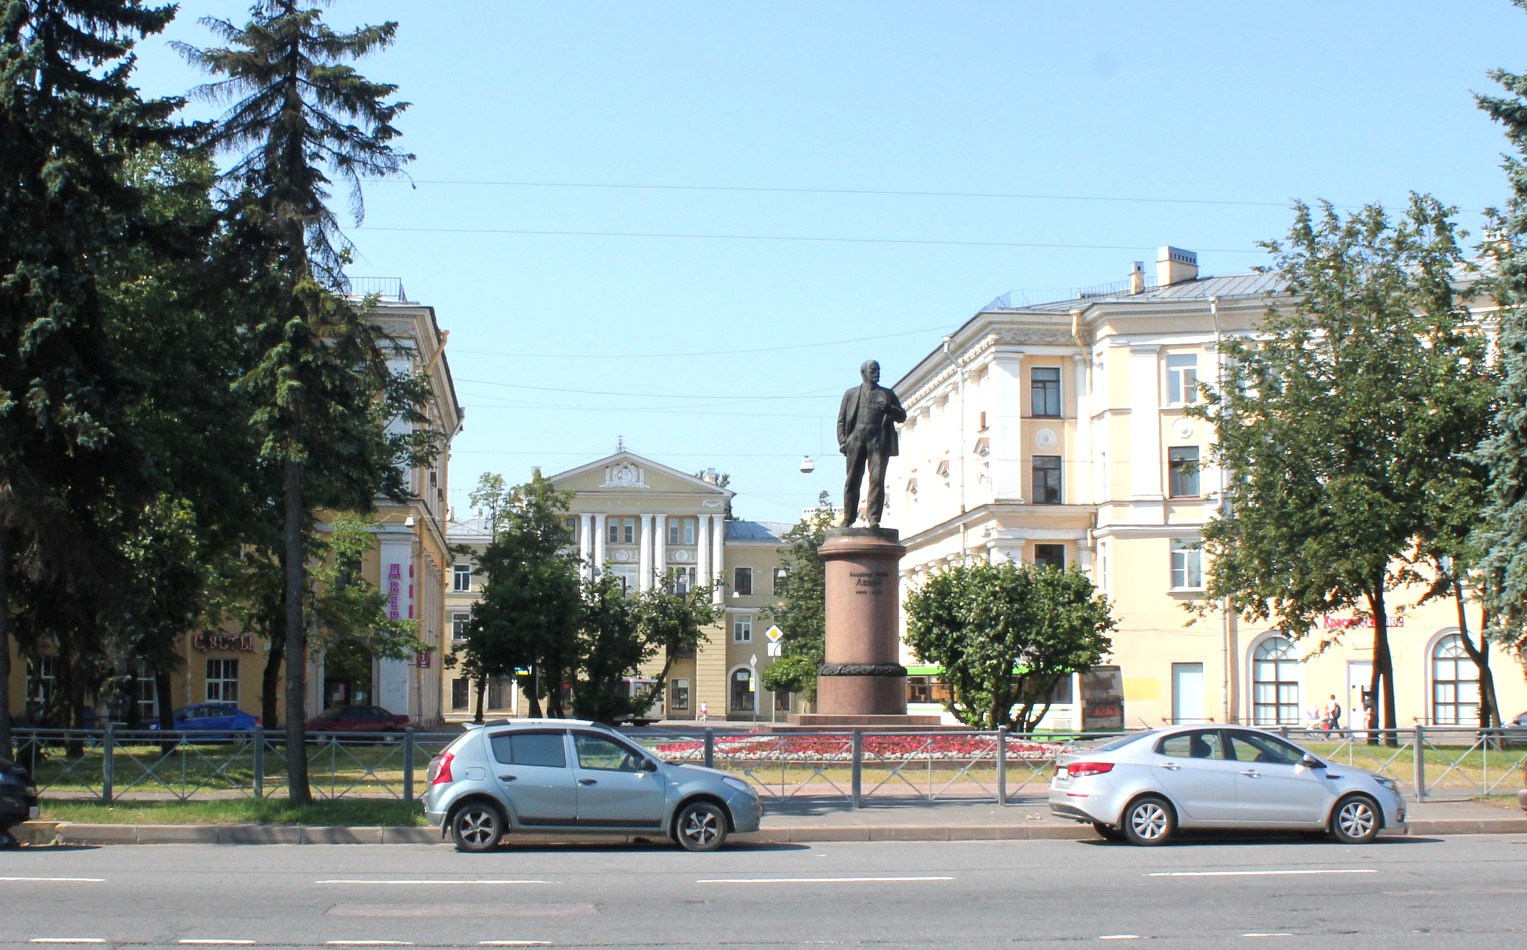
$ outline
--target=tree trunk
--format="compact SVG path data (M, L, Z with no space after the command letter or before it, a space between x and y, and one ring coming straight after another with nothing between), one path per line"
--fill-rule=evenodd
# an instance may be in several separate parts
M484 699L487 685L485 677L479 677L474 684L476 693L474 721L479 724L485 722L485 710Z
M13 746L12 723L10 712L10 637L8 587L11 531L0 526L0 755L11 758L16 751Z
M305 747L306 637L303 605L304 581L302 478L300 464L289 457L283 464L284 495L285 570L286 722L286 754L290 803L297 805L309 804L312 800Z
M269 650L262 675L261 718L266 729L275 729L283 720L280 714L281 703L283 698L281 694L281 670L284 659L286 642L284 637L276 637L272 636L269 641Z
M1460 637L1466 651L1476 666L1480 699L1479 708L1479 725L1483 730L1501 726L1491 670L1489 664L1489 642L1485 631L1489 628L1488 618L1482 618L1481 639L1478 648L1471 641L1468 630L1464 595L1461 581L1455 574L1452 585L1460 632Z
M1390 646L1387 634L1387 610L1381 586L1377 586L1368 596L1374 623L1373 665L1371 687L1383 734L1384 745L1398 746L1398 736L1395 731L1398 727ZM1370 732L1370 743L1376 742L1374 736Z

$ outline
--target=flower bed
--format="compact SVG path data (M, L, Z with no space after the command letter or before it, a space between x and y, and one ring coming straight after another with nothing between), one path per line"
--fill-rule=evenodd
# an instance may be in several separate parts
M714 740L714 756L718 759L753 761L807 762L852 762L852 739L846 735L749 734L740 736L721 736ZM997 741L993 735L866 734L863 738L863 759L868 760L901 760L968 761L997 758ZM1011 739L1006 742L1006 758L1028 761L1049 761L1064 748L1064 743ZM704 759L704 743L699 740L659 744L653 750L666 759L698 762Z

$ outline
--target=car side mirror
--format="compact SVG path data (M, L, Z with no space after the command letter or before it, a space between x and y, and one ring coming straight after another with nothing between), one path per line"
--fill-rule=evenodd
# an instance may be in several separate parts
M1303 757L1301 764L1310 769L1322 769L1326 768L1326 764L1311 754L1306 753Z
M643 770L649 772L656 772L658 769L658 763L650 759L643 758L642 763Z

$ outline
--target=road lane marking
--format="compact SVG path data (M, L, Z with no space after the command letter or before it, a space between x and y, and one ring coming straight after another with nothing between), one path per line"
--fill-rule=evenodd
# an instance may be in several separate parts
M411 942L405 941L383 940L332 940L326 942L325 946L371 947L412 946Z
M1130 934L1117 934L1113 935L1102 935L1097 939L1104 940L1135 940L1140 939L1138 935Z
M28 942L36 944L104 944L106 941L102 938L88 938L63 937L59 938L33 938Z
M823 878L771 878L749 879L700 879L697 884L821 884L844 883L902 883L952 881L956 879L951 876L900 876L896 877L845 877Z
M0 877L0 882L15 882L19 883L30 882L84 883L104 883L105 879L93 878L49 877Z
M506 940L504 941L479 941L478 946L489 947L544 947L554 945L548 941L522 940Z
M256 941L249 939L191 938L178 940L179 945L202 946L240 946L253 945Z
M1265 938L1292 937L1293 933L1246 933L1241 936L1248 938Z
M314 881L318 885L379 885L402 886L432 885L467 886L478 885L549 885L557 882L541 880L517 879L446 880L431 879L403 880L330 879Z
M1149 877L1233 877L1311 875L1358 874L1373 874L1378 873L1376 869L1307 869L1303 870L1230 871L1156 872L1145 875Z

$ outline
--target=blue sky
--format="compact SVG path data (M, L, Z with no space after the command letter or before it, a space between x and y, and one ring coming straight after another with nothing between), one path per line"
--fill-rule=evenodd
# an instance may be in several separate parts
M1132 260L1152 262L1163 243L1198 251L1202 275L1241 273L1266 262L1256 243L1286 233L1293 199L1399 208L1413 189L1460 207L1460 223L1477 236L1480 209L1505 203L1504 137L1473 104L1472 92L1494 92L1488 69L1527 71L1527 15L1504 0L1206 2L904 2L900 0L644 2L477 0L339 0L325 15L334 28L397 20L396 46L355 64L367 78L398 84L411 181L369 183L364 222L348 231L359 252L352 276L400 278L410 298L435 306L467 423L452 449L451 501L460 515L481 472L525 482L534 465L551 475L626 448L685 472L729 472L740 518L793 523L824 488L839 498L843 472L833 433L838 399L870 357L893 383L990 300L1010 290L1035 303L1125 278ZM169 38L211 46L202 15L246 21L248 3L186 0L171 30L140 45L138 83L151 94L180 93L203 80L166 46ZM799 473L802 454L817 457L814 475Z

